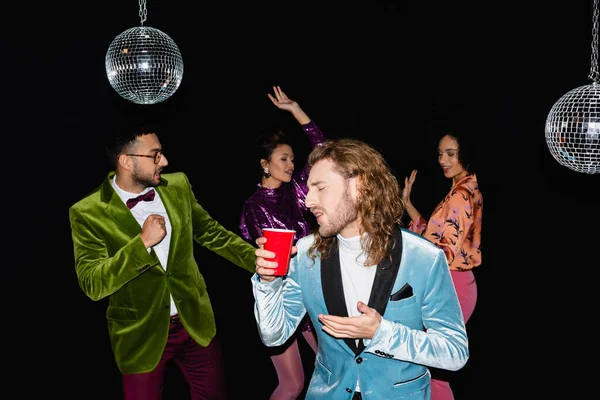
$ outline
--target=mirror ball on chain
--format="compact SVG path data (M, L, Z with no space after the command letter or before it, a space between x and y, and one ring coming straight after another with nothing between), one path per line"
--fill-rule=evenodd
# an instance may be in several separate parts
M600 86L594 81L592 84L581 86L566 93L552 107L546 121L545 134L547 144L552 155L558 163L575 171L588 174L600 173Z
M105 62L106 74L111 85L121 97L138 104L154 104L164 101L176 92L182 80L183 74L183 62L181 54L177 45L167 34L155 28L143 26L128 29L117 35L110 45L106 54Z

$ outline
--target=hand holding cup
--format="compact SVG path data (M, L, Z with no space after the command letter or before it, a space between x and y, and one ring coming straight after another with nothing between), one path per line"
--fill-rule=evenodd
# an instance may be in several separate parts
M297 252L296 246L293 246L293 242L295 231L291 230L265 228L263 231L263 237L256 239L256 243L259 247L255 253L257 257L256 262L256 271L263 281L272 281L277 277L283 276L287 274L291 255Z

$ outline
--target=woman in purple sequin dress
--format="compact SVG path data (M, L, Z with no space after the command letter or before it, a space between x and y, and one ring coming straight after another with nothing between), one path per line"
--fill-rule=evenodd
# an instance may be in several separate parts
M255 191L244 203L240 221L240 227L243 238L253 241L262 236L262 228L279 228L295 230L294 244L302 237L310 233L311 227L305 216L306 211L305 200L308 189L306 183L309 171L307 163L300 171L295 171L293 151L289 140L283 132L277 131L261 137L260 150L260 165L262 172L262 178ZM269 400L289 399L296 400L304 388L304 371L296 336L292 336L292 340L280 347L271 348L271 358L277 373L279 384L271 395ZM273 87L275 96L268 95L274 105L283 110L290 112L301 125L309 139L313 148L321 144L324 140L323 134L318 127L305 113L296 102L288 98L279 86ZM316 354L317 348L316 337L308 319L301 326L302 334Z

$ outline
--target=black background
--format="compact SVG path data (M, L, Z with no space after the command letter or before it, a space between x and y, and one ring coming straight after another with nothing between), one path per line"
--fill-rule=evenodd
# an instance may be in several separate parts
M263 2L234 4L226 2L147 1L147 25L164 31L177 43L184 61L183 83L174 95L164 102L144 107L120 98L106 80L104 61L108 46L118 33L140 24L138 1L109 0L102 2L5 3L1 29L4 193L8 223L4 232L4 342L6 371L0 392L14 393L11 398L35 398L39 395L91 399L120 399L120 377L112 356L104 317L106 302L91 302L78 287L74 267L67 208L102 182L110 168L103 153L101 136L132 118L147 114L161 121L159 134L170 164L165 172L186 171L201 204L226 227L237 232L241 205L258 181L258 165L249 150L255 136L267 130L283 128L294 138L297 161L306 159L308 143L291 114L276 109L265 95L277 84L319 124L327 137L356 137L380 149L401 182L416 167L419 171L412 200L423 214L429 213L450 187L436 164L437 127L458 127L466 133L480 161L477 173L484 197L483 264L475 270L479 291L478 305L468 326L472 358L456 376L456 399L526 398L525 393L569 393L567 398L576 398L586 387L585 369L575 358L592 353L594 338L588 326L594 322L594 297L598 222L597 175L580 174L558 164L547 149L544 133L545 119L554 102L570 90L589 83L592 30L592 1L541 3L481 2ZM274 369L259 339L253 318L249 274L201 248L195 249L214 306L225 359L231 399L267 398L276 383ZM180 375L171 370L164 399L186 399ZM300 340L309 375L313 358L304 341Z

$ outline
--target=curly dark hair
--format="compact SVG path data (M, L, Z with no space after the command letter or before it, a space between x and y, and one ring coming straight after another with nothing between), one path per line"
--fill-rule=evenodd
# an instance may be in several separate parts
M438 132L438 142L445 137L448 136L456 141L458 146L458 160L460 164L465 170L469 174L474 173L474 169L476 169L477 165L476 159L474 157L474 152L469 148L469 144L467 140L461 140L463 133L456 129L450 129L442 132Z

